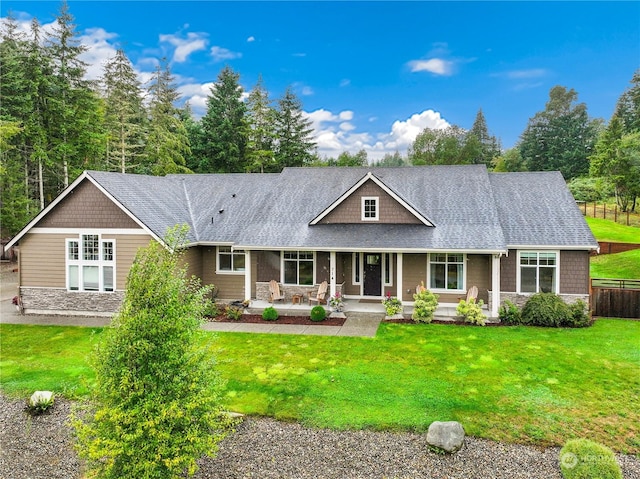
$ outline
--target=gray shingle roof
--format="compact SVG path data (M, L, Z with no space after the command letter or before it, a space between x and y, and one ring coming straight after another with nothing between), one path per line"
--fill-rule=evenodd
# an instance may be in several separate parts
M502 251L514 244L593 247L597 245L559 173L505 174L489 174L483 165L464 166L433 166L401 168L289 168L278 174L227 174L148 176L89 171L90 176L107 191L126 209L159 237L164 236L167 228L179 223L187 223L191 228L189 241L202 244L230 243L243 247L285 249L290 248L311 249L462 250ZM365 224L308 224L369 172L372 173L390 189L432 222L436 226Z

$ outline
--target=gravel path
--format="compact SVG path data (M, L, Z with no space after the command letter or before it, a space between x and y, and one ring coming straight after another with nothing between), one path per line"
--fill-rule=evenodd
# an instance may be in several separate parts
M406 433L387 433L366 431L344 432L309 429L294 423L283 423L268 419L247 418L222 444L217 458L200 460L200 469L195 477L199 479L274 478L304 479L309 478L337 479L362 478L416 479L420 478L473 479L561 478L557 462L558 448L541 449L529 446L509 445L468 437L462 450L455 455L445 456L427 452L426 435ZM72 449L72 438L66 423L71 407L71 402L59 399L50 413L34 417L24 413L24 401L9 400L0 394L0 479L72 479L81 477L81 465ZM640 461L630 456L617 456L627 479L640 479Z

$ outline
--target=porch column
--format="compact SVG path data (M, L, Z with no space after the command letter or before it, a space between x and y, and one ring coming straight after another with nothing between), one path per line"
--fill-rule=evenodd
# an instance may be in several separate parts
M336 292L336 252L331 250L330 255L330 297L335 296Z
M244 275L245 273L244 281L244 285L245 295L244 299L251 299L252 284L251 271L251 253L249 250L245 250L245 268Z
M402 303L403 293L403 253L399 252L397 253L396 268L396 276L397 296Z
M495 253L492 257L492 279L491 283L492 287L492 300L491 317L498 317L498 311L500 304L500 255Z

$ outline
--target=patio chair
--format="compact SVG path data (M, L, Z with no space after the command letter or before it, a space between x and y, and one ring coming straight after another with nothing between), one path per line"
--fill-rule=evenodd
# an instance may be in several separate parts
M467 293L466 300L468 303L471 299L476 300L477 300L478 294L478 290L477 286L472 286L468 291Z
M284 301L285 297L286 296L282 293L281 293L279 285L277 281L273 280L269 281L270 301L272 303L276 301Z
M308 301L310 306L314 302L318 304L326 304L327 302L326 297L328 285L327 281L323 281L319 286L316 296L314 298L310 293Z

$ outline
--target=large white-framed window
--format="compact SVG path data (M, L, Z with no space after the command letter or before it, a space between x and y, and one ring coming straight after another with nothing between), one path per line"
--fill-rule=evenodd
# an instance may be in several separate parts
M550 292L558 294L559 290L559 251L518 251L518 258L517 282L519 293L527 293Z
M232 274L234 273L241 274L245 272L245 252L242 250L232 250L231 246L218 246L217 251L217 264L216 273Z
M313 285L315 276L315 253L312 251L282 251L282 283L294 285Z
M465 265L466 255L463 253L430 253L429 258L429 281L430 289L451 292L460 292L465 291Z
M66 285L68 291L76 291L113 292L115 288L115 263L116 253L114 239L102 239L100 234L82 233L78 237L66 239L65 245L66 249Z
M361 217L362 221L379 221L379 197L367 196L363 196L361 199Z

